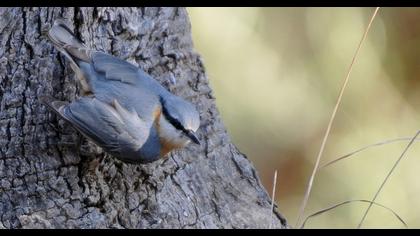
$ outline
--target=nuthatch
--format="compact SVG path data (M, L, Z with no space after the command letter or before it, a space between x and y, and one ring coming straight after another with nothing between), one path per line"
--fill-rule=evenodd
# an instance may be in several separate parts
M184 147L191 141L200 145L199 140L195 134L200 124L199 114L193 105L185 100L171 93L154 79L140 69L128 62L102 52L89 49L78 39L62 20L56 20L47 34L54 45L70 62L71 67L75 72L81 87L82 97L75 101L68 103L61 101L48 101L44 96L43 100L46 105L52 109L64 119L71 123L75 128L109 153L123 161L131 163L146 163L154 161L164 156L173 149Z

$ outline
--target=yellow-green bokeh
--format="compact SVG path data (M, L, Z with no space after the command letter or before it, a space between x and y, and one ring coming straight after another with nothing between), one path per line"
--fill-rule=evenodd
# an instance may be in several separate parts
M358 44L373 12L374 8L188 8L191 21L195 48L202 55L223 121L238 148L250 158L256 167L265 187L271 192L273 172L277 169L279 173L276 198L280 210L288 219L290 224L294 224L299 206L324 133L341 85ZM332 130L323 158L323 163L369 144L395 138L413 136L420 127L420 8L381 8L355 64ZM313 190L307 209L307 214L346 200L357 199L371 199L385 176L409 141L371 148L335 165L320 171L315 181ZM420 228L420 144L414 144L384 188L377 201L393 209L413 228ZM367 206L362 203L354 203L308 221L307 228L355 228ZM397 228L402 226L389 211L374 207L368 216L365 227Z

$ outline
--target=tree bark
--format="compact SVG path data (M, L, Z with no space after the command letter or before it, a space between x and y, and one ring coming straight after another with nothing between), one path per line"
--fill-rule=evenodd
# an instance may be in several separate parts
M0 97L1 101L0 124L0 228L266 228L270 224L271 200L261 183L252 164L232 143L220 118L203 64L198 54L194 51L191 36L191 28L186 10L182 8L0 8ZM90 141L80 137L70 124L57 117L38 101L38 96L50 95L60 100L71 101L78 97L78 90L73 72L62 55L56 51L46 37L46 33L56 18L65 18L76 33L89 47L109 53L136 64L173 92L196 104L201 116L201 125L198 133L203 145L189 145L183 149L172 152L167 158L147 165L137 165L122 163L104 152ZM275 208L273 216L273 227L286 228L286 221ZM82 145L78 148L79 140Z

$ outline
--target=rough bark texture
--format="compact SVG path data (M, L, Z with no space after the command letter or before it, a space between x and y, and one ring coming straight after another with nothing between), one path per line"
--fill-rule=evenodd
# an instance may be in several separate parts
M199 228L267 228L270 221L270 198L262 186L250 161L232 144L220 119L201 59L193 49L191 37L191 29L186 10L175 8L1 8L0 13L0 96L1 102L0 125L0 228ZM203 142L202 146L192 145L169 154L168 159L145 165L125 164L104 153L100 148L83 138L81 149L74 145L80 138L71 126L47 110L38 100L38 96L47 94L61 100L71 101L77 97L78 92L73 73L62 55L55 50L44 34L58 17L65 18L73 27L77 35L90 47L107 52L132 62L149 73L170 90L196 104L201 116L201 125L198 133ZM287 224L276 210L273 216L273 226L279 228Z

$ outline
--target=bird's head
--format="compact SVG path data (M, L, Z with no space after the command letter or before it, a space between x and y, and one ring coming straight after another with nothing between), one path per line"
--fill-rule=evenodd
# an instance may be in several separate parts
M190 140L197 144L201 144L199 140L195 133L198 129L200 124L200 119L199 114L195 107L190 103L179 97L175 96L171 96L169 97L161 98L162 108L162 114L165 119L175 131L179 137L179 138L183 139Z

